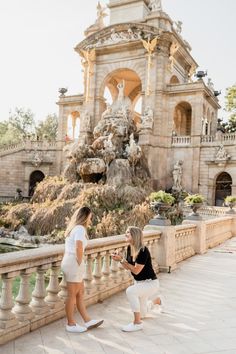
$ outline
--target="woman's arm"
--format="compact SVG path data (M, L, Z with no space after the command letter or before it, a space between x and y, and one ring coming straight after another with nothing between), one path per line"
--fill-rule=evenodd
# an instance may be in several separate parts
M131 271L133 274L137 275L141 272L144 267L144 265L143 264L139 264L135 263L135 265L133 265L129 263L126 261L127 262L123 262L121 263L124 268Z
M76 243L76 258L79 265L82 263L83 257L83 242L79 240L77 240Z

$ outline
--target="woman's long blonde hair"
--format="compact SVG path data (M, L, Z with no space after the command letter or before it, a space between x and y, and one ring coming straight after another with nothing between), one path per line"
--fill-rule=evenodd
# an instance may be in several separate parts
M131 246L131 255L133 259L134 260L135 260L140 250L144 248L143 238L143 234L142 230L138 227L133 226L129 226L127 230L128 231L129 231L133 241L133 244L129 246Z
M77 225L81 225L85 227L86 228L89 215L91 214L91 209L88 207L82 207L76 211L73 215L66 229L65 233L65 237L67 237L75 226Z

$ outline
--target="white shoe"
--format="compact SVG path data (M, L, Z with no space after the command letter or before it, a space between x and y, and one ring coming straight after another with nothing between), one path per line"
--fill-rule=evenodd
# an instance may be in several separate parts
M73 325L66 325L66 329L68 332L77 333L82 333L88 330L86 329L88 328L79 325L77 324Z
M128 332L132 332L142 330L143 328L143 323L136 324L132 322L133 323L129 323L128 325L122 327L122 331Z
M151 312L151 311L155 310L156 313L162 313L163 310L162 305L162 300L160 305L152 303L154 302L152 301L148 301L147 304L147 312Z
M100 326L103 322L105 320L101 319L96 319L98 320L93 319L89 321L84 323L85 327L88 329L96 328L96 327Z

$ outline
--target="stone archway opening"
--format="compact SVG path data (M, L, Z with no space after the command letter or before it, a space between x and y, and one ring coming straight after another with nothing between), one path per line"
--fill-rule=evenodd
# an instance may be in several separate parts
M36 187L38 183L40 183L45 177L44 173L42 171L38 170L31 172L29 183L29 197L32 197L34 193Z
M226 197L231 195L232 193L232 178L228 173L224 172L223 172L217 177L216 181L215 192L215 205L218 206L222 206Z
M176 135L181 136L187 136L191 135L192 114L192 109L191 105L187 102L181 102L175 107L174 114L174 131Z
M80 113L77 111L73 111L68 115L67 120L67 132L66 137L67 135L68 140L74 140L79 138L80 130Z
M133 70L124 68L124 69L115 70L108 75L104 81L103 86L103 96L106 103L111 105L114 102L118 95L118 90L117 85L124 80L125 84L124 94L131 100L132 104L131 109L133 113L133 119L136 125L140 123L141 121L142 102L142 98L141 94L142 88L141 80L137 74Z
M170 84L179 84L180 82L177 76L175 75L173 75L170 80Z

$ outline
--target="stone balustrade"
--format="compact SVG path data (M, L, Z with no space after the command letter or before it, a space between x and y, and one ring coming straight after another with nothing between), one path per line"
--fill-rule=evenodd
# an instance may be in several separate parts
M196 234L195 232L196 226L182 225L174 227L176 231L175 234L175 255L176 263L178 263L192 256L196 253L195 250L195 240Z
M60 277L60 266L64 250L64 245L55 245L42 248L11 253L1 255L0 266L0 271L2 286L0 302L0 345L10 340L60 318L64 317L64 301L67 295L66 288L66 283L64 279ZM86 249L85 256L86 271L84 280L85 282L85 298L87 304L97 303L127 287L132 280L129 272L125 271L118 261L116 262L111 259L111 253L116 250L124 253L126 248L125 237L121 235L99 239L90 240ZM155 271L159 271L157 260L157 250L160 237L160 232L153 231L151 232L145 232L145 243L150 250ZM16 277L20 277L20 285L18 293L15 299L13 297L13 284ZM35 283L34 290L30 293L30 279L32 274L35 274ZM50 274L47 287L46 288L45 273Z
M64 301L67 295L66 284L60 272L60 266L64 250L64 245L56 245L36 249L5 254L1 255L0 264L1 286L0 309L0 345L16 337L40 327L57 319L64 317ZM236 235L236 213L208 220L198 219L184 220L183 225L173 226L167 226L147 225L144 229L144 240L150 251L155 271L172 271L177 267L178 263L196 254L203 254L210 248L215 246ZM124 234L100 239L90 240L86 249L85 256L86 271L84 279L85 285L85 298L87 304L97 303L127 287L132 281L130 273L124 270L120 263L112 260L111 253L117 251L125 253L126 245ZM19 291L14 299L12 288L16 277L20 277ZM35 284L32 293L30 289L30 278L33 273L35 277ZM50 277L46 282L45 274Z
M55 149L61 146L62 142L58 141L49 141L45 140L41 141L32 141L28 139L25 139L27 140L14 144L7 145L0 148L0 156L22 150L29 150L27 151L36 150L46 150ZM63 142L63 146L65 143Z
M215 217L222 216L226 215L229 209L230 208L225 207L209 206L202 206L198 211L199 214L203 216L210 216Z
M173 136L172 139L172 145L190 145L191 143L191 136Z
M232 234L232 224L234 220L232 220L232 217L229 217L225 216L227 217L222 217L218 219L214 219L208 220L205 221L206 227L206 248L212 248L218 245L228 239L235 235Z
M218 133L220 134L210 135L201 135L200 138L201 145L206 146L219 146L219 144L228 145L232 145L236 140L236 133ZM188 136L173 136L172 139L172 145L177 146L182 146L191 145L192 141L192 137L190 135Z

